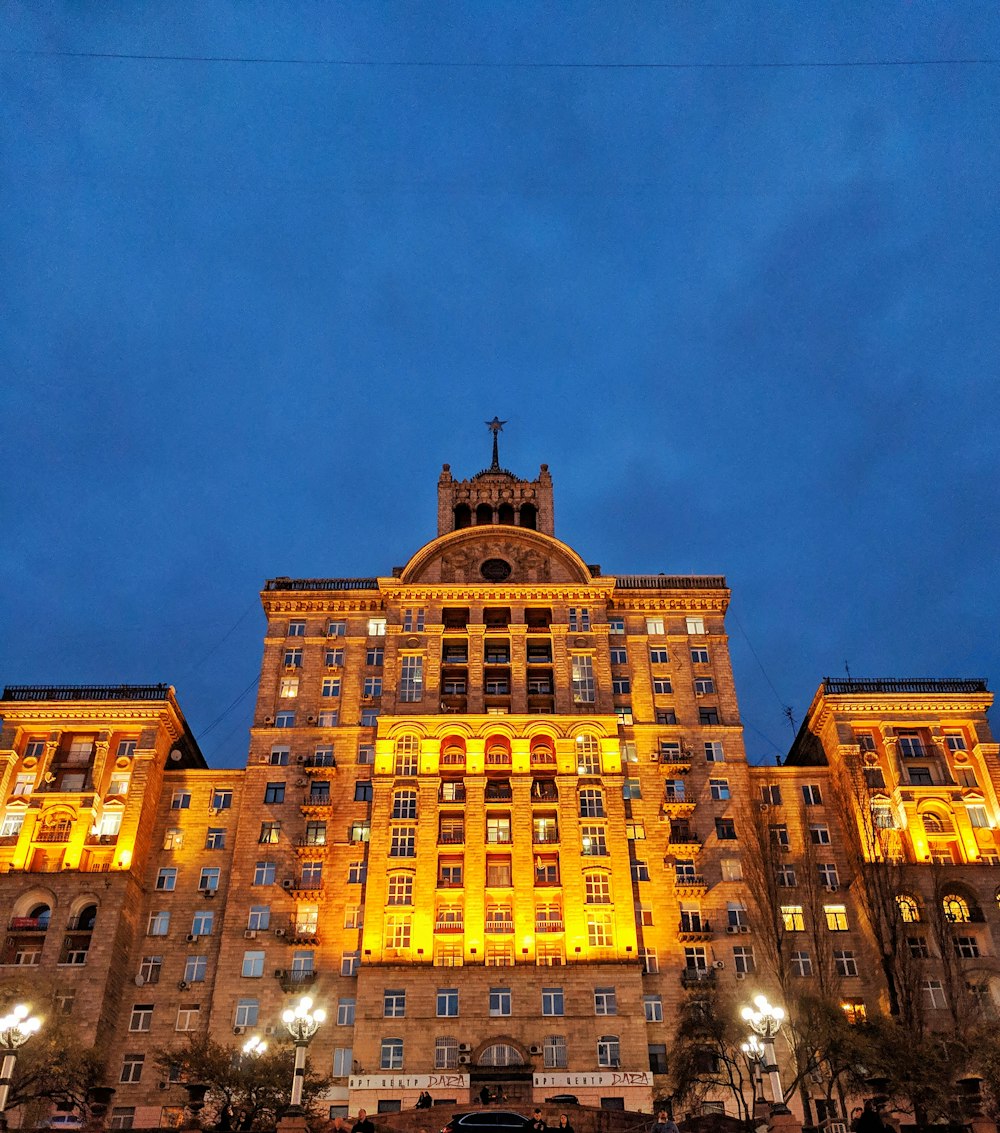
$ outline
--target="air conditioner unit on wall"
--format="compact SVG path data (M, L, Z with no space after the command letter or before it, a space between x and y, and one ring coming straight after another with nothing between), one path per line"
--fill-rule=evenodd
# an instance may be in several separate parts
M721 960L717 960L713 962L712 967L716 969L720 970L725 968L725 961Z
M248 929L244 931L244 939L255 939L257 935L257 930Z
M234 1035L240 1035L244 1033L247 1027L240 1025L236 1025L238 1026L234 1026L233 1031Z
M532 1055L542 1055L542 1047L538 1045L531 1045L528 1052Z
M746 980L746 973L742 972L736 972L734 977L738 980Z
M471 1060L470 1056L466 1054L460 1054L458 1057L458 1063L461 1065L468 1065Z
M460 1053L467 1053L471 1052L471 1045L466 1043L459 1043L458 1049Z

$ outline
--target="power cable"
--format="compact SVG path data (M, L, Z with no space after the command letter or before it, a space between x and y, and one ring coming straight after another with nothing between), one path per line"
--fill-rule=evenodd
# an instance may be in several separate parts
M253 690L257 683L259 678L256 674L250 683L230 704L222 713L218 716L203 730L198 738L199 744L234 708Z
M340 67L345 68L384 68L518 70L546 69L561 70L726 70L892 68L943 66L995 66L1000 59L988 57L901 59L866 59L823 61L703 62L576 62L486 61L338 59L306 57L227 56L54 50L3 49L1 55L29 57L55 57L106 60Z

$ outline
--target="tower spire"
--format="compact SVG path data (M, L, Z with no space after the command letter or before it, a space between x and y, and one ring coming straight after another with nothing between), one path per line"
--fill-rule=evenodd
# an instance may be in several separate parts
M487 427L493 434L493 443L492 462L489 471L500 471L498 452L498 434L502 429L504 424L508 423L506 420L502 421L495 415L493 420L485 423Z

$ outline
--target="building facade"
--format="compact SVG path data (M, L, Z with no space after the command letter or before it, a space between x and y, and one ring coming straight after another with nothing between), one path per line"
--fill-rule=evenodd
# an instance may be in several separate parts
M821 978L853 1014L884 1003L878 934L861 897L864 852L918 872L907 887L916 920L938 907L956 916L920 959L929 1011L973 982L994 993L999 765L985 715L991 699L982 682L824 682L784 766L747 765L724 622L730 593L722 576L606 575L556 538L550 474L524 481L498 466L460 482L445 465L438 482L438 534L403 566L373 578L269 579L261 595L267 620L258 696L245 770L208 769L169 688L7 688L3 701L0 897L11 911L0 969L0 993L45 994L106 1054L114 1125L170 1125L180 1120L185 1092L152 1065L150 1051L197 1031L236 1045L243 1035L280 1031L280 1010L305 991L329 1011L309 1054L332 1079L331 1113L412 1105L424 1088L438 1101L468 1102L486 1089L522 1106L566 1093L588 1104L646 1110L669 1091L667 1060L685 996L712 988L732 1000ZM866 794L851 795L840 771L854 759ZM950 943L958 962L946 987L938 952ZM880 851L864 841L874 813Z

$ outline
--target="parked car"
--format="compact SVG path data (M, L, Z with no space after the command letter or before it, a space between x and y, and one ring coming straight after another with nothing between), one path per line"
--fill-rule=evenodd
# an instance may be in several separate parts
M546 1103L560 1105L578 1105L579 1101L577 1095L567 1094L558 1094L545 1099Z
M486 1108L454 1115L448 1123L442 1128L441 1133L494 1133L520 1133L531 1128L533 1120L516 1112Z

